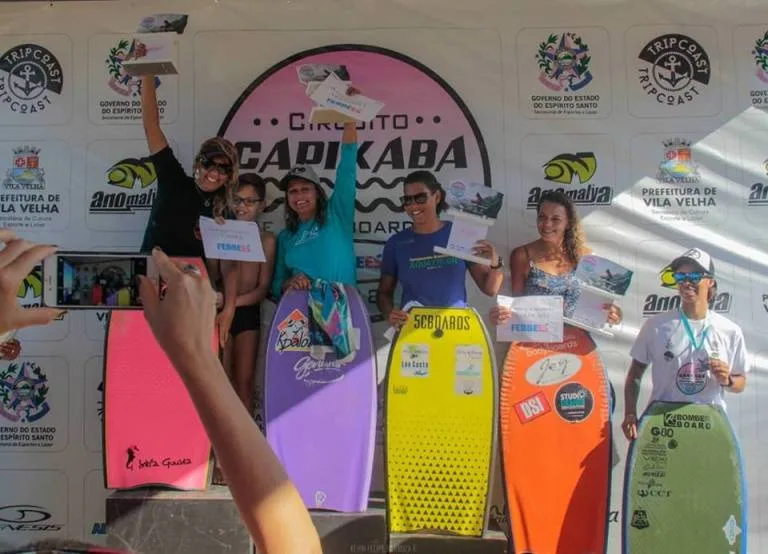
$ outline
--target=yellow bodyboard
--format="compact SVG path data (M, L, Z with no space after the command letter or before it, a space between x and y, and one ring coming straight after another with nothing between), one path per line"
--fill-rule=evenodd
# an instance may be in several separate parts
M490 473L494 455L497 424L497 382L494 356L485 326L475 310L470 308L418 308L411 309L408 321L400 330L391 348L388 365L385 412L386 422L386 465L388 520L390 533L408 533L421 531L442 532L466 536L482 536L485 531L489 507Z

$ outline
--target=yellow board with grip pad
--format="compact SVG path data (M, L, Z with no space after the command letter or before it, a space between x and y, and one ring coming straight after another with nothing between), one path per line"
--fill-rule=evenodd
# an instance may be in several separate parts
M497 424L497 382L494 355L486 329L476 310L469 308L437 308L417 307L409 311L409 318L396 337L390 351L387 375L385 414L386 420L385 458L386 463L388 527L391 533L438 532L467 536L482 536L486 527L489 505L491 464L494 456Z

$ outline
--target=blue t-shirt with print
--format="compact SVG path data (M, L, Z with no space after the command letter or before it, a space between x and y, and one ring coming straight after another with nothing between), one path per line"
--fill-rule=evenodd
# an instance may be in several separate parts
M322 226L315 220L300 223L295 233L285 229L278 234L277 249L272 287L272 293L278 299L282 294L282 285L285 280L298 273L302 273L312 280L319 279L356 286L356 272L353 237L355 208L357 153L357 143L344 143L341 147L341 154L334 189L328 201L325 222Z
M452 223L446 221L442 228L433 233L425 234L416 233L410 228L397 233L388 239L383 250L381 274L395 277L402 287L401 307L411 301L416 301L425 306L442 307L466 307L466 279L467 264L464 260L435 252L433 247L447 245Z

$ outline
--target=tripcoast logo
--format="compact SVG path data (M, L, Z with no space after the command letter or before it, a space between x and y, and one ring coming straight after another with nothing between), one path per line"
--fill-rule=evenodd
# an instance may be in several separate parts
M638 79L643 91L663 106L679 106L696 100L708 88L711 72L711 65L707 52L694 38L682 34L666 34L655 37L646 44L639 54Z
M27 43L15 46L0 55L0 106L4 106L13 113L26 115L41 113L56 102L62 93L63 85L63 70L58 60L50 50L37 44Z

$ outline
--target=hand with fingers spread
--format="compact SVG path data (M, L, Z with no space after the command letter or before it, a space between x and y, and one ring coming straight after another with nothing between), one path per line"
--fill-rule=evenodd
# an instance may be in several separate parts
M18 303L17 292L22 282L36 266L57 250L54 246L39 245L19 238L10 230L0 228L0 242L6 246L0 251L0 334L13 330L36 325L46 325L64 313L64 310L46 307L24 308Z

